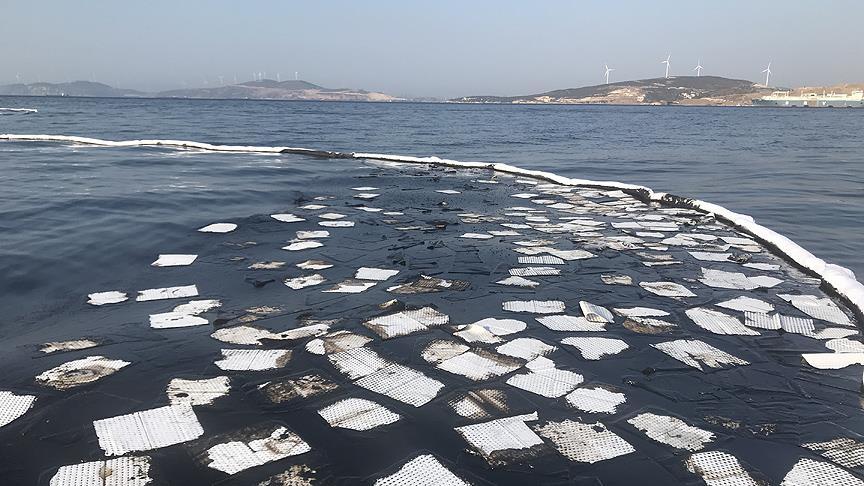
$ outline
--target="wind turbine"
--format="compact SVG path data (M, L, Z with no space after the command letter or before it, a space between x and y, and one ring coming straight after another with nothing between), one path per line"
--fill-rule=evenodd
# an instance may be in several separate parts
M295 76L294 77L295 81L299 79L299 74L296 70L295 72Z
M219 83L220 81L220 86L224 86L224 77L220 75L219 77L218 75Z
M697 77L700 77L701 75L702 70L704 69L701 65L701 60L697 60L697 65L693 70L697 72Z
M605 71L605 84L609 85L609 76L611 72L615 70L615 69L607 67L609 66L605 64L604 63Z
M665 78L669 79L669 70L670 66L671 54L669 54L665 60L661 61L661 63L666 65L665 70Z
M769 81L771 72L770 68L771 66L771 62L769 60L768 67L761 72L766 74L765 88L769 86Z
M277 82L281 82L281 76L279 72L277 72Z

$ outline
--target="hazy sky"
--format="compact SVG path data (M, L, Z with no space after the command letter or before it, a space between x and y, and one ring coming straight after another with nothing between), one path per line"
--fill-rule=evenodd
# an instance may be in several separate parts
M772 85L828 84L864 81L861 0L815 2L794 0L676 1L653 0L609 1L362 1L308 0L240 1L206 0L129 2L114 0L0 0L0 83L14 82L18 74L25 82L93 79L115 85L146 90L219 85L218 75L228 82L251 80L253 72L265 71L268 78L290 79L299 70L301 79L328 87L356 87L399 95L447 97L477 94L524 94L602 82L604 62L615 68L613 81L663 75L662 58L672 53L672 74L689 74L700 57L706 73L759 81L767 61L772 60Z

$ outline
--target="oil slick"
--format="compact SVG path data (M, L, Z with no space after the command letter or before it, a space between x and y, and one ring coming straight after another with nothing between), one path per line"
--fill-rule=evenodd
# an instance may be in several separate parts
M213 413L238 404L263 403L263 414L287 408L311 416L309 430L334 428L329 434L395 437L448 413L467 447L493 466L532 461L540 453L552 463L609 461L636 452L653 460L656 449L677 449L690 458L663 467L688 469L711 486L731 477L743 484L752 479L734 456L718 451L695 452L714 445L715 431L697 428L698 419L642 411L646 405L687 396L692 379L728 392L721 384L762 372L774 355L757 353L780 341L796 343L794 358L783 363L784 369L822 375L827 370L855 366L830 378L855 376L857 386L864 353L853 319L809 282L776 261L756 240L733 233L705 214L662 206L625 192L500 177L479 204L470 202L477 194L455 173L428 168L398 175L447 179L464 191L446 198L426 189L415 205L385 206L400 195L388 181L385 190L359 185L345 196L304 195L297 200L325 202L281 207L282 212L239 223L261 237L258 246L222 241L232 249L231 259L202 253L208 268L151 269L155 275L211 270L216 265L235 265L238 271L285 283L228 297L211 329L193 328L155 333L172 343L201 338L212 348L198 371L177 370L156 387L157 399L169 406L97 421L97 436L107 455L128 454L186 442L202 465L225 474L245 474L235 480L279 484L316 475L303 457L320 438L299 427L302 438L282 424L262 424L219 435L199 433L196 411L209 429ZM191 286L145 289L137 300L158 302L87 310L113 319L115 311L160 312L149 316L154 329L211 324L200 315L216 308L217 299L197 300L172 308L162 300L199 292ZM406 450L406 456L389 458L391 467L363 476L385 485L434 479L443 484L466 484L462 471L486 474L467 460L448 467L431 455ZM813 451L846 467L853 467L858 444L854 442L807 442ZM621 377L635 388L620 389L597 381L606 372L632 366L635 371ZM831 468L807 463L788 474L788 485L802 477L811 480ZM185 266L197 261L198 255L161 254L153 266ZM128 297L120 290L89 295L92 305L124 302ZM52 351L85 349L72 341L45 344ZM242 472L295 455L297 464L262 467L259 472ZM151 455L157 477L164 457L175 452L168 450ZM495 190L504 191L505 205L485 204ZM616 460L637 466L646 461L634 455ZM211 246L218 236L196 235ZM360 206L357 200L376 200L376 207ZM662 389L667 382L681 383L681 389ZM217 354L222 342L237 346ZM213 285L207 292L225 292L225 286ZM748 277L753 271L778 273ZM686 273L707 266L698 276Z

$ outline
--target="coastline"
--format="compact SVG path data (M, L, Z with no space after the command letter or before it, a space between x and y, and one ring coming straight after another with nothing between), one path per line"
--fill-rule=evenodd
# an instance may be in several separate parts
M126 100L223 101L266 102L305 103L337 103L390 104L455 105L510 106L552 106L623 107L694 108L723 108L727 109L744 108L771 109L805 109L814 107L798 106L771 106L747 104L732 105L728 104L637 103L568 103L552 102L530 103L494 102L480 102L445 100L430 101L424 100L391 100L387 101L365 100L294 99L262 98L219 98L181 97L105 96L69 96L47 95L10 95L0 94L0 100L14 98L41 99ZM826 106L817 108L821 111L855 109L852 107L842 107Z

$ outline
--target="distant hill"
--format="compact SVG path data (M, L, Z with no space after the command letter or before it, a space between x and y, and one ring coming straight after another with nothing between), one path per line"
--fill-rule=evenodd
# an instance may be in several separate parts
M326 88L301 80L278 81L267 79L259 81L253 81L232 85L209 88L186 89L165 91L154 94L159 97L182 98L239 99L296 100L342 101L401 101L401 99L382 93L353 89L338 89Z
M153 97L176 98L217 99L305 100L334 101L402 101L402 99L382 93L346 88L336 89L326 88L301 80L278 81L266 79L259 81L252 81L238 84L208 88L180 89L151 93L116 88L100 83L85 81L78 81L67 83L47 83L15 84L0 86L0 95L19 96L60 96L83 97Z
M118 89L102 83L86 81L74 81L66 83L53 83L41 82L29 84L13 84L0 86L0 95L23 96L62 96L85 97L137 97L146 96L146 93L128 89Z
M566 104L671 104L694 105L749 105L752 99L771 93L775 88L765 88L750 81L711 76L678 76L667 78L658 78L618 82L585 87L556 90L538 94L508 97L490 96L468 96L451 100L451 102L468 103Z

